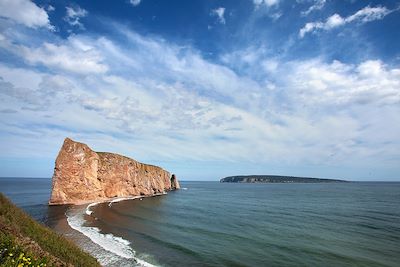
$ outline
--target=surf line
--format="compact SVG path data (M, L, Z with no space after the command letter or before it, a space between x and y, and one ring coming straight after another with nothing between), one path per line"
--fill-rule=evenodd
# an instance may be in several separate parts
M112 234L105 234L101 233L99 228L95 227L84 226L86 221L84 215L92 216L93 212L91 208L101 203L109 202L108 206L111 207L112 203L128 200L139 199L146 197L160 196L168 193L164 192L150 196L143 196L123 197L115 198L103 201L98 202L94 202L87 205L85 209L75 213L67 211L65 214L67 218L68 223L71 228L81 233L95 243L101 247L105 250L125 259L132 259L134 264L137 266L148 267L157 267L154 265L138 258L135 255L136 252L130 247L130 241L126 240L121 237L116 236Z

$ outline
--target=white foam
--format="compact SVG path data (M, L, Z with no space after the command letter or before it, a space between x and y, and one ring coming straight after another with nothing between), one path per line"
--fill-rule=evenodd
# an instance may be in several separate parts
M87 205L84 213L82 208L82 210L70 210L66 212L67 221L71 228L78 231L87 237L93 242L99 245L105 250L125 259L132 259L132 263L133 263L137 266L150 267L154 267L156 266L142 260L135 257L135 251L131 249L129 241L124 239L121 237L115 236L112 234L102 234L99 228L93 227L84 226L85 221L84 214L92 215L92 211L89 208L96 205L100 203L96 203L98 202ZM109 264L108 257L97 257L101 265L105 266Z
M77 212L76 214L67 213L67 221L70 226L74 229L80 232L89 238L93 242L100 245L104 249L117 255L121 257L129 259L130 258L134 258L134 253L129 246L130 242L121 238L122 237L117 237L111 234L102 234L98 228L94 227L90 227L84 226L85 221L82 213Z
M122 197L115 198L111 200L110 199L108 206L111 207L113 203L115 203L128 200L132 200L136 199L143 200L144 197L150 197L163 195L167 195L167 192L163 192L161 193L155 194L151 196L138 196ZM99 203L94 204L96 205Z
M144 261L145 260L141 260L137 258L136 257L136 262L140 265L138 266L145 267L156 267L156 266Z
M94 212L89 209L94 206L99 204L101 202L96 202L89 204L86 208L85 213L90 216L92 216L90 215Z
M127 200L131 200L141 198L141 196L134 196L132 197L122 197L116 198L111 200L110 203L114 203L123 201Z

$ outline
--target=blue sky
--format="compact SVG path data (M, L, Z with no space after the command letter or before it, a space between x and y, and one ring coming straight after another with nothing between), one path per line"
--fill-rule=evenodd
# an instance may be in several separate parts
M124 0L118 1L58 1L0 0L0 176L51 177L55 159L65 136L86 143L96 151L111 151L132 157L140 161L159 165L176 174L183 180L216 180L225 176L240 174L273 174L365 180L400 180L400 1L271 0L203 1Z

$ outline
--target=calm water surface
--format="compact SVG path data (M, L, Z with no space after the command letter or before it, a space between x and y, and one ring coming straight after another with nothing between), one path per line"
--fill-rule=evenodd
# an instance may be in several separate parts
M118 202L111 205L107 203L100 204L92 208L93 214L86 217L85 226L100 228L100 233L111 233L128 241L138 257L156 265L169 266L400 266L400 183L366 183L302 184L233 184L213 182L181 182L183 189L165 196ZM40 221L47 223L62 219L59 213L46 206L50 190L50 180L10 180L0 179L0 190ZM115 262L109 266L119 264Z

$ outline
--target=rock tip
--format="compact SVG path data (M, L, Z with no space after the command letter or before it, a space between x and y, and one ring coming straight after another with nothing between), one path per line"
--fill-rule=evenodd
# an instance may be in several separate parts
M69 142L77 142L73 140L69 137L65 137L64 142L64 143Z
M175 174L172 174L171 177L171 187L173 190L177 190L180 189L180 184Z

